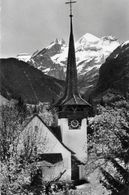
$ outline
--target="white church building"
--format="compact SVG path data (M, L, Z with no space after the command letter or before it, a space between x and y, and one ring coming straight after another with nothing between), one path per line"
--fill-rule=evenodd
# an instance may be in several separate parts
M27 124L24 129L24 135L25 137L25 132L29 132L31 137L36 131L37 147L37 151L40 157L39 164L44 180L51 180L61 175L60 180L76 180L85 178L84 164L87 158L87 119L89 111L91 105L83 99L79 93L77 85L77 73L75 52L73 30L72 23L72 19L73 15L70 12L70 30L69 47L67 65L66 79L66 83L65 90L63 96L52 105L50 109L56 109L58 117L58 125L55 127L48 127L38 115L34 115Z

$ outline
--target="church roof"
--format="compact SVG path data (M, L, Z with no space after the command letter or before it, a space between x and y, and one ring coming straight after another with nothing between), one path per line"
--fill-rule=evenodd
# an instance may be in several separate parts
M49 129L55 136L60 142L62 142L62 138L60 126L52 127L53 126L49 127Z
M78 95L73 95L69 97L66 97L64 100L64 97L60 98L56 103L55 106L66 105L84 105L91 106L88 102L81 97L79 93Z

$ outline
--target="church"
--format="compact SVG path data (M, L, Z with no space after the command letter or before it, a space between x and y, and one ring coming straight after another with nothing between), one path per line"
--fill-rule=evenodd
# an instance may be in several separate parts
M56 109L58 117L58 125L55 127L48 127L38 115L34 115L26 125L23 132L24 132L23 139L26 139L26 132L32 137L36 133L37 147L37 151L40 157L38 164L40 168L43 179L47 181L51 180L58 177L62 180L68 181L73 180L84 179L85 177L84 165L86 161L87 157L87 119L88 115L91 105L85 100L81 96L78 90L78 85L76 61L74 41L72 18L73 18L72 9L72 3L75 3L71 1L66 3L70 5L70 31L69 44L67 64L66 79L66 84L63 96L54 103L51 107L51 109Z

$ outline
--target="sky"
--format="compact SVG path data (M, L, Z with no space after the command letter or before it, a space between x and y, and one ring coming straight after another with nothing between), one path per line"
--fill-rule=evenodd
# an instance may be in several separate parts
M59 39L63 38L68 44L69 32L69 7L65 4L65 0L2 0L1 4L0 39L1 44L0 53L0 57L16 57L20 53L26 53L33 54L36 50L40 50L49 45L53 41L57 38ZM73 5L73 9L74 17L73 21L75 41L76 41L82 36L87 33L90 33L98 37L106 36L111 35L117 37L121 42L129 40L129 0L77 0L77 3Z

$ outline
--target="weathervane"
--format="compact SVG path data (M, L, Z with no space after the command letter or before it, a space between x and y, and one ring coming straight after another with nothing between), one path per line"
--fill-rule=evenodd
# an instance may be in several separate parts
M72 4L77 2L75 1L69 0L71 1L69 1L65 3L70 5L70 15L68 15L72 18L73 17L72 10Z

